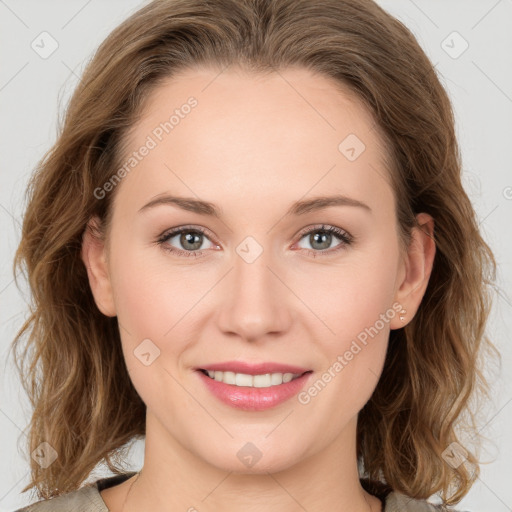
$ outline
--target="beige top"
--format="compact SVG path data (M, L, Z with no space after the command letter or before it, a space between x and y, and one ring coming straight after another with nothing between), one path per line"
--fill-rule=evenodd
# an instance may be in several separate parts
M100 479L90 483L75 491L47 500L43 500L18 510L14 512L110 512L102 498L99 491L121 483L137 473L133 472L129 473ZM440 512L449 510L439 505L434 505L421 500L415 500L397 492L392 491L385 496L381 498L383 505L383 512ZM458 512L452 509L451 512Z

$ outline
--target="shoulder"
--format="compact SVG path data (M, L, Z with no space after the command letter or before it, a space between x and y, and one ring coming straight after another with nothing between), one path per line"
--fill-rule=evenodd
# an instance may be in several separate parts
M385 506L383 512L469 512L450 508L446 508L446 506L440 505L435 505L423 500L416 500L398 492L392 491L385 497Z
M74 491L46 500L40 501L23 508L19 509L13 512L110 512L100 493L104 489L114 486L121 483L137 473L130 471L130 472L102 478L96 480Z
M373 480L366 478L360 478L360 482L363 488L369 493L379 498L384 504L382 512L470 512L457 509L451 508L438 504L433 504L426 501L412 498L395 490L386 483L378 480Z
M40 501L18 510L14 512L105 512L109 512L100 494L96 485L88 485L79 489L51 499Z

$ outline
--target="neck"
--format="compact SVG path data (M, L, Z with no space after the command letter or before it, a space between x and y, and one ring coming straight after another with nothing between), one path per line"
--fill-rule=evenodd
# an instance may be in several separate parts
M240 473L240 463L236 471L228 466L223 469L210 463L179 444L148 411L147 420L144 467L140 475L134 480L122 512L133 512L144 509L165 512L179 510L208 512L245 510L255 512L294 512L306 510L312 512L328 510L358 512L380 512L382 508L380 500L363 489L359 480L355 446L355 431L357 418L347 426L346 431L320 452L301 457L300 461L282 468L278 462L264 464L264 456L248 470ZM248 444L241 440L238 444L249 451Z

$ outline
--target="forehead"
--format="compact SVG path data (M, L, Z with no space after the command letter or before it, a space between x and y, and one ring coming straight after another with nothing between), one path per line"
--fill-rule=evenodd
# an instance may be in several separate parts
M133 127L127 139L129 152L136 151L151 139L153 147L129 175L130 188L138 194L148 196L179 189L188 196L195 195L215 201L215 197L230 191L248 208L251 199L260 206L263 198L269 201L287 196L294 200L309 193L313 195L337 192L361 198L384 199L383 193L392 197L384 161L387 153L371 114L357 99L353 93L328 78L303 69L292 69L264 74L255 74L233 68L223 71L205 68L189 69L164 81L148 96L140 119Z
M154 89L145 102L141 121L135 129L141 134L152 130L155 125L169 119L175 111L179 116L173 122L172 134L177 141L180 133L186 131L187 125L192 125L197 143L214 135L231 136L239 135L239 143L243 135L251 134L254 142L296 142L301 135L311 142L326 141L319 149L327 149L349 130L369 143L373 142L376 125L370 113L349 88L323 75L300 68L295 68L262 74L249 72L238 68L229 68L223 71L203 67L184 71L166 80ZM192 96L198 105L188 110L186 104ZM200 128L208 122L207 130ZM188 117L189 121L181 123Z

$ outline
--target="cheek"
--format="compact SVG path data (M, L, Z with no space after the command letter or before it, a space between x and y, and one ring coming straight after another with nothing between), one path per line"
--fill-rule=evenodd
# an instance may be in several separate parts
M169 312L173 311L177 305L178 299L175 294L163 292L168 288L164 276L159 276L159 278L146 267L131 265L127 259L116 270L116 278L114 288L116 308L119 321L134 338L132 342L136 342L138 338L150 338L158 340L173 326L173 319Z
M154 354L158 356L149 368L167 370L174 374L180 364L180 358L187 350L192 340L197 339L194 335L195 324L193 318L207 289L211 287L212 275L206 276L196 270L171 262L160 254L147 254L151 252L137 247L130 247L130 243L127 239L124 244L118 242L118 247L124 247L124 251L112 251L114 261L112 279L116 307L124 353L126 362L137 388L146 386L142 378L147 379L148 385L170 385L168 374L146 372L137 356L148 351L152 360Z
M339 264L319 266L315 268L310 265L307 272L305 268L293 275L289 274L289 279L295 279L294 290L308 305L318 318L322 320L326 328L321 330L331 340L338 340L337 349L366 328L374 325L381 315L391 308L394 299L397 275L398 248L393 246L387 248L384 240L376 239L371 245L345 255Z
M204 292L204 285L201 289L201 280L188 275L178 266L174 265L161 255L155 254L158 249L145 250L135 247L130 247L129 240L125 243L119 242L119 247L124 247L123 251L117 250L116 262L113 267L113 276L112 280L118 319L134 337L151 338L162 341L172 336L172 331L181 327L180 318L185 320L187 312Z
M188 325L187 313L201 295L188 288L179 273L179 269L161 268L142 252L125 246L126 250L118 253L112 279L124 358L133 384L141 398L149 408L158 410L165 404L164 410L172 411L185 410L190 406L186 395L176 379L180 355L186 350L187 340L191 337L184 331Z
M375 246L367 251L362 251L355 257L347 258L347 265L316 273L314 279L309 281L309 297L314 311L328 329L321 328L324 335L314 336L324 357L324 366L318 377L326 384L324 389L320 383L315 387L325 390L324 400L341 416L359 411L370 397L377 384L385 360L390 330L390 322L397 314L393 307L398 257L398 250L392 246L386 249L382 241L380 247ZM342 403L344 408L336 409L337 403ZM305 281L301 292L306 294Z

